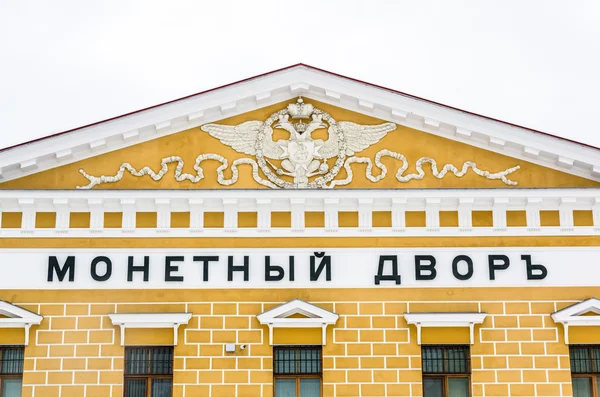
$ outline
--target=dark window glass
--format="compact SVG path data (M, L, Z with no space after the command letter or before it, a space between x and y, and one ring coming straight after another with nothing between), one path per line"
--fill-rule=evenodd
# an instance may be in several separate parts
M22 383L22 377L16 378L12 377L10 378L8 377L1 380L2 397L21 397Z
M152 382L152 397L170 397L172 393L172 379L154 379Z
M594 345L580 345L576 346L570 346L570 361L572 376L573 397L598 397L600 390L600 346Z
M132 379L126 379L125 381L126 397L147 397L147 386L148 380L144 378L134 378Z
M173 351L173 347L128 347L125 351L125 397L172 397Z
M311 346L307 347L275 347L274 366L274 371L276 375L281 374L319 374L322 372L321 365L321 347L316 347Z
M0 350L0 358L1 362L0 371L0 375L23 374L24 348L22 347L2 347Z
M439 378L429 377L423 379L424 395L428 397L443 397L444 378Z
M440 374L466 374L470 373L470 361L469 346L423 346L422 351L423 373Z
M470 397L470 356L469 347L457 345L435 346L422 346L422 355L423 389L424 397Z
M572 379L573 397L592 397L591 378L587 377L576 377Z
M284 346L274 348L274 363L273 367L275 378L275 397L321 397L322 371L322 353L321 346Z
M24 347L16 346L4 346L0 348L0 397L21 397L24 356Z
M571 371L574 373L600 373L600 347L592 346L570 346L570 355Z

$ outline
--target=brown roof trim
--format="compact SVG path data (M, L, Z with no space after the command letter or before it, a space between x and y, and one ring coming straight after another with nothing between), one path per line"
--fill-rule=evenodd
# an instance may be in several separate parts
M0 149L0 152L33 143L79 130L85 128L100 124L169 104L203 94L265 76L282 71L301 66L363 84L392 92L396 94L423 101L436 105L500 123L534 132L591 148L600 150L600 148L592 145L562 137L556 135L515 124L465 110L413 95L386 87L370 83L309 65L302 63L292 65L271 71L217 87L189 95L148 107L123 114L110 118L85 125L28 141L3 148Z

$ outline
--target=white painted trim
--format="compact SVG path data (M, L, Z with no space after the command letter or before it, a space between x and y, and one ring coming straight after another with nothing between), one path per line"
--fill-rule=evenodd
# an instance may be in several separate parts
M446 227L435 229L420 227L398 228L377 228L365 229L348 227L336 229L316 228L295 229L291 228L271 228L267 229L251 228L226 229L222 228L177 228L169 229L151 228L129 229L122 228L90 229L35 229L31 230L17 229L0 229L0 238L130 238L180 238L189 237L200 238L255 237L259 238L338 237L492 237L525 236L600 236L600 228L592 227L577 227L570 229L558 227L544 227L536 229L529 229L525 227L514 227L503 230L492 227L479 227L468 229L453 227Z
M0 328L23 328L25 337L24 340L24 344L26 347L29 343L29 333L32 325L39 325L44 317L41 315L31 312L16 305L14 305L5 301L0 301L0 314L6 316L6 318L0 318Z
M417 331L417 344L421 346L421 331L422 327L469 327L470 333L470 344L474 344L474 324L481 324L487 315L487 313L466 313L405 313L404 316L408 324L415 324Z
M597 171L600 167L600 151L596 149L468 113L317 70L304 65L300 65L204 93L64 134L47 138L0 152L0 174L3 180L10 180L182 131L208 123L291 99L301 95L309 99L317 100L421 130L425 132L509 156L598 181L600 177Z
M23 212L22 226L15 229L0 229L0 237L122 237L126 235L133 237L187 237L194 236L217 237L225 236L248 237L279 236L283 237L314 236L362 237L372 236L521 236L596 235L600 234L600 188L582 189L426 189L388 190L384 189L354 190L205 190L100 190L80 191L58 190L0 190L0 217L3 212ZM423 227L405 227L405 211L426 211L428 223ZM472 227L471 211L493 211L493 227ZM373 228L371 220L373 211L390 211L392 215L392 228ZM90 212L90 229L68 228L70 213ZM136 212L157 212L157 228L136 228ZM225 212L225 228L204 228L204 212ZM292 228L271 228L271 213L276 211L291 212ZM306 228L304 222L305 212L324 211L326 220L324 228ZM345 211L359 212L359 227L338 228L338 214ZM560 211L560 226L540 227L539 210ZM57 212L55 228L35 228L36 212ZM257 212L259 221L256 228L238 228L236 215L241 212ZM527 215L527 227L506 226L506 211L525 211ZM573 213L577 210L593 211L594 226L573 226ZM190 212L190 228L170 228L170 217L173 212ZM459 227L439 227L439 211L458 211ZM104 228L104 212L123 212L122 228Z
M55 209L50 205L52 200L67 199L77 199L81 201L80 206L86 200L96 200L100 203L110 200L133 200L145 198L165 204L162 200L200 200L221 199L225 200L268 199L306 200L311 199L373 199L375 204L383 199L392 200L412 206L416 204L415 200L422 200L420 206L424 211L426 198L441 198L441 206L445 207L449 201L455 201L460 198L475 199L476 207L483 199L488 200L488 206L491 210L494 198L509 198L509 205L515 204L514 200L534 198L542 200L542 205L549 199L567 200L571 204L578 204L581 199L600 199L600 188L501 188L479 189L378 189L296 190L240 189L212 189L208 190L192 189L165 189L115 190L111 189L77 190L56 190L22 189L18 190L0 189L0 205L3 207L12 203L15 208L16 200L20 200L23 205L33 204L33 200L49 200L47 208ZM178 203L170 203L177 207Z
M567 307L552 314L551 316L555 323L562 323L564 335L565 344L569 345L569 326L600 326L600 300L596 298L589 298L589 299ZM588 312L599 314L598 316L584 316L582 315Z
M269 344L273 346L273 330L276 328L322 328L322 344L326 346L326 327L337 322L339 315L301 300L296 299L258 315L257 318L261 325L267 325L269 329ZM300 314L307 317L299 318L288 318L295 314Z
M178 345L178 336L177 332L180 325L187 325L193 313L121 313L117 314L113 313L108 315L112 322L112 324L120 326L121 346L124 346L125 340L125 331L127 328L136 329L169 328L173 328L174 341L174 345Z

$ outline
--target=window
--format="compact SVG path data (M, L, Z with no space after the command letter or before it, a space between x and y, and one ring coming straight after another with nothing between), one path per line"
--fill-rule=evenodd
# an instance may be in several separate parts
M125 350L125 374L124 397L172 397L173 359L173 347L127 347Z
M570 362L572 375L573 397L597 397L600 390L600 346L580 346L570 346Z
M321 346L295 346L293 347L274 347L274 354L275 397L321 397L322 366L322 353Z
M24 354L24 347L0 347L0 397L21 397Z
M471 373L469 347L467 346L422 346L422 359L423 387L424 397L470 397L470 371Z

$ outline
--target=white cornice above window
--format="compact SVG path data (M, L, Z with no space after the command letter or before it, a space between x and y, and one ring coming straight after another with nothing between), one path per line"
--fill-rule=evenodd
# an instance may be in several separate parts
M469 327L470 335L470 344L474 344L474 324L481 324L487 315L487 313L461 312L463 313L405 313L404 316L408 324L415 324L417 331L417 343L421 345L421 327Z
M187 325L192 315L191 313L124 313L122 314L109 314L112 324L120 326L121 332L121 345L124 346L125 334L125 329L130 328L138 328L136 329L144 328L148 329L157 328L172 328L174 333L173 343L177 346L177 332L180 325Z
M596 298L591 298L579 303L569 306L554 313L551 316L555 323L562 323L563 325L565 343L569 345L569 326L600 326L600 300ZM585 315L587 313L593 313L597 315L590 315L592 316Z
M0 315L7 316L0 319L0 328L23 328L25 333L24 345L28 345L29 341L29 330L32 325L39 325L43 318L42 316L12 304L4 301L0 301Z
M326 329L327 325L332 325L337 322L339 315L301 300L296 299L258 315L257 318L262 325L266 324L269 328L269 343L273 346L273 328L322 328L322 344L326 345ZM304 317L290 317L295 315L300 315Z

